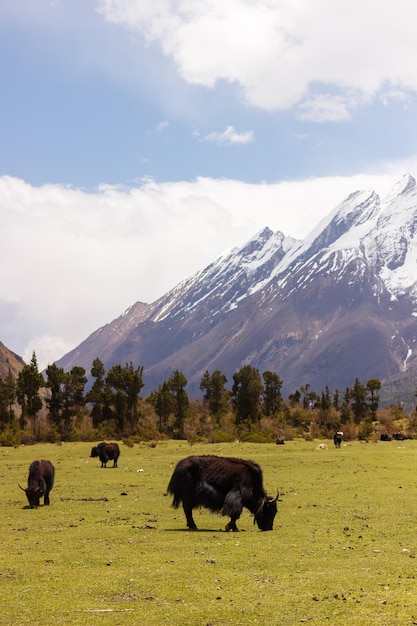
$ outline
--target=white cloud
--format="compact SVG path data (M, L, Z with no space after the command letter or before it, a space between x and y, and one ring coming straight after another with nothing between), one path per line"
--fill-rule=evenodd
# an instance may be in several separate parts
M178 0L160 0L151 3L140 0L97 0L98 11L107 20L139 33L149 42L157 42L165 54L174 60L179 73L186 82L211 88L221 79L240 85L244 98L250 105L270 110L289 108L309 98L313 92L319 97L318 87L323 86L323 97L329 92L329 86L354 95L356 101L364 102L396 89L405 93L417 93L417 39L414 34L417 18L417 4L406 0L398 0L394 3L377 0L297 0L260 0L255 3L251 0ZM345 119L354 100L350 99L339 102L339 119ZM322 106L319 119L324 120L326 113L335 120L334 108Z
M389 106L390 102L399 102L403 103L406 108L411 100L410 96L411 95L400 89L389 89L381 95L381 100L385 106Z
M321 94L323 95L314 96L302 103L299 107L297 112L299 119L307 121L315 122L334 121L332 122L346 121L350 119L352 107L349 101L345 98L328 94Z
M39 369L42 370L59 358L68 352L74 347L73 343L65 341L62 337L45 335L32 337L25 347L22 356L23 360L27 363L29 363L34 352L36 352Z
M304 236L352 190L373 188L383 195L404 172L416 173L417 166L416 162L391 165L373 175L313 179L272 184L250 184L232 180L199 178L192 182L158 183L151 179L144 180L140 186L128 189L104 185L94 193L55 185L34 187L19 179L0 176L0 319L2 323L2 342L15 352L29 359L34 348L41 368L57 359L101 326L109 322L138 300L152 302L180 282L213 261L224 249L240 245L265 226L300 238Z
M160 122L159 122L156 128L157 132L159 133L163 133L169 126L169 122L165 120Z
M253 142L254 138L254 134L253 131L237 132L233 126L229 125L223 132L214 132L209 134L204 138L208 141L215 143L219 145L247 144Z

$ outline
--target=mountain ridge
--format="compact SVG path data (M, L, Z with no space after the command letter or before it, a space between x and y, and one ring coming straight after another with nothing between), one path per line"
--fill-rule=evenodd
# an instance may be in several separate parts
M168 378L174 369L180 369L188 379L190 392L197 395L201 378L206 370L220 369L230 381L234 372L247 363L262 371L269 369L278 373L284 382L283 390L289 392L307 382L319 392L327 385L341 389L354 383L354 379L385 378L417 366L415 347L417 335L417 237L417 192L415 179L407 173L382 200L374 191L355 191L338 205L301 241L265 227L239 248L226 251L205 268L185 280L151 304L137 302L116 319L94 332L75 349L60 359L57 364L67 369L77 364L89 371L94 358L100 357L106 366L128 362L143 366L147 392Z

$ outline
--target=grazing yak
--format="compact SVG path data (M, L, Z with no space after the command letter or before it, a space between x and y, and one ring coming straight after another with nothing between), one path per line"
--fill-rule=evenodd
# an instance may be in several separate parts
M120 451L119 447L117 443L112 443L100 442L97 446L93 447L91 451L90 458L98 456L101 462L101 468L106 467L106 465L109 460L113 460L113 467L117 467L117 462L120 455Z
M275 499L266 495L263 485L262 471L259 465L251 461L234 458L220 457L211 455L190 456L179 461L172 475L167 491L174 496L172 505L176 508L182 503L187 523L189 529L195 531L197 527L193 518L192 511L195 507L203 506L214 512L219 512L223 515L231 518L226 527L226 531L238 531L236 524L244 506L254 515L254 521L262 531L272 530L277 508L278 493Z
M49 495L54 483L55 470L53 464L48 460L34 460L29 467L28 486L25 490L19 483L18 486L25 492L31 509L39 506L40 498L44 497L44 505L49 505L50 503Z
M336 448L340 448L341 444L343 440L343 432L339 431L337 431L334 436L334 444Z

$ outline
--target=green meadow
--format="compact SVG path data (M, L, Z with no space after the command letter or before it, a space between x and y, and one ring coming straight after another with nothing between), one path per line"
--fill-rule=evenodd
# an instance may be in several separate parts
M93 443L40 444L16 448L0 447L0 474L2 489L0 513L1 551L0 561L1 625L133 625L212 626L312 624L353 625L417 625L417 441L365 443L351 442L336 450L330 441L324 450L317 449L318 442L298 440L281 445L244 443L196 445L175 441L161 441L154 447L143 442L130 448L122 444L118 468L101 468L99 460L88 458ZM239 533L223 532L227 519L203 509L194 513L199 532L186 531L183 509L174 510L165 491L176 462L187 455L211 453L257 460L263 469L265 486L270 496L280 492L279 510L272 532L260 532L246 509L238 522ZM38 457L52 460L57 473L50 506L31 510L18 484L26 486L29 463Z

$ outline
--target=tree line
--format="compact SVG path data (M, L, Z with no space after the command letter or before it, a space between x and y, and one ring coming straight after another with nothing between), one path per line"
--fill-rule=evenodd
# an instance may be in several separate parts
M399 407L391 407L388 413L379 411L379 393L382 381L374 377L363 384L357 379L341 393L337 388L332 393L327 386L319 394L306 383L284 399L282 393L283 381L277 373L270 371L261 372L251 365L245 365L234 373L230 388L226 387L228 380L220 370L206 371L200 380L201 400L191 400L186 390L188 379L177 369L147 397L140 396L143 385L143 366L135 367L131 362L124 365L116 364L107 370L99 357L93 361L90 372L92 386L86 391L88 379L84 368L76 365L69 372L54 364L47 366L44 377L39 371L35 352L31 362L23 367L15 380L10 371L5 378L0 378L0 445L14 445L22 441L64 441L113 437L136 440L166 437L191 440L224 441L236 439L256 441L271 441L299 436L310 437L331 437L336 430L343 430L346 438L368 439L375 432L376 422L380 419L379 429L391 430L400 428L412 436L417 428L415 415L408 419Z

